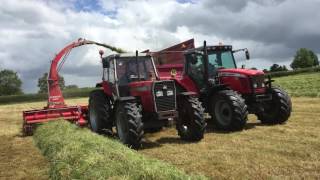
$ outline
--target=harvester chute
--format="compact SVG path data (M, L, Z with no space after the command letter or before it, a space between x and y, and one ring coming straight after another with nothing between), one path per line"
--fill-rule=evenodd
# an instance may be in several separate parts
M70 106L65 104L63 95L61 90L59 86L59 77L58 73L72 49L80 46L94 44L109 49L118 53L123 53L123 50L109 45L85 39L79 38L78 40L71 43L64 47L54 58L51 62L50 71L48 77L48 101L47 105L42 109L38 109L23 111L23 135L32 135L33 131L34 125L38 123L48 122L57 118L63 118L70 121L74 122L80 126L83 126L87 124L86 117L88 111L88 107L79 105Z

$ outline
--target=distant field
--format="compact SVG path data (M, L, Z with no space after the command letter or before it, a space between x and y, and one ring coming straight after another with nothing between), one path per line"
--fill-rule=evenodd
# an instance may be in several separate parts
M316 97L320 97L320 68L312 68L312 70L319 70L316 72L311 72L313 73L308 72L300 73L301 74L289 75L295 72L286 72L275 73L276 74L281 74L281 77L273 77L276 81L275 84L279 85L288 91L291 96L301 97L299 96ZM26 94L24 95L2 96L0 96L0 104L5 104L21 102L29 102L42 101L47 99L47 94ZM63 92L63 94L66 99L70 98L81 97L88 97L89 93L95 88L81 88L79 89L74 89L68 90ZM284 76L285 73L289 76Z
M312 73L293 75L275 78L275 84L279 85L283 88L292 96L298 97L302 96L315 97L320 97L320 72L314 72L316 73Z
M175 166L190 174L196 174L200 173L208 177L220 179L228 179L232 178L241 179L281 179L285 178L294 179L320 179L320 98L301 98L293 98L293 113L287 124L274 126L262 126L252 115L244 131L240 132L228 133L214 132L209 128L203 140L198 143L188 143L180 140L174 128L167 128L160 132L152 134L146 134L143 144L144 148L138 152L144 155L162 160ZM21 111L33 108L42 108L46 103L44 102L37 102L33 103L25 103L6 105L0 105L0 130L0 179L47 179L49 174L48 169L48 161L43 157L38 149L34 146L32 137L20 137L21 119ZM67 104L87 104L87 98L68 99Z

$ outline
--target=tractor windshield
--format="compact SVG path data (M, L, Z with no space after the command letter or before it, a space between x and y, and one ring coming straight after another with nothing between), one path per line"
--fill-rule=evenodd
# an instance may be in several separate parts
M126 85L131 82L139 80L139 77L141 81L147 80L151 80L152 77L155 77L155 70L153 66L151 57L145 56L138 58L139 70L139 75L138 72L136 61L136 57L122 57L116 60L116 67L117 77L120 86Z
M217 68L236 68L236 66L233 55L231 51L209 51L208 54L209 67L216 69ZM209 68L209 74L211 70Z

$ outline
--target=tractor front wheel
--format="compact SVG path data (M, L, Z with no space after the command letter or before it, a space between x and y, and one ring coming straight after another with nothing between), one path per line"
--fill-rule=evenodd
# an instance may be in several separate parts
M89 102L89 125L92 131L93 131L97 133L103 133L103 129L107 129L111 130L112 126L112 121L110 115L110 104L109 99L106 95L103 90L95 90L90 93Z
M199 141L203 138L205 129L206 127L206 123L204 117L204 109L201 104L198 98L192 97L180 97L178 101L178 108L179 116L177 120L176 127L176 128L181 139L189 141Z
M133 102L124 102L122 103L120 102L117 107L116 114L116 128L118 136L121 142L127 145L132 148L137 149L141 147L141 143L142 137L144 133L143 128L141 109L141 108L137 103Z
M281 124L286 122L290 116L292 109L292 105L291 100L287 93L283 90L277 87L271 87L270 91L272 95L272 100L267 102L263 102L262 107L263 107L263 111L257 114L258 119L264 124Z
M248 114L247 105L246 105L244 100L239 94L232 90L225 90L217 92L211 99L210 105L211 104L210 114L212 118L215 127L216 127L220 130L233 131L237 130L241 130L245 127L248 117L247 119Z

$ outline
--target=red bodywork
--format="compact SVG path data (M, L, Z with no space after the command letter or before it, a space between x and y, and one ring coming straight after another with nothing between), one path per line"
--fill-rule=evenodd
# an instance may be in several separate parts
M78 39L78 41L73 42L62 49L55 57L51 62L50 71L48 77L48 101L47 106L42 109L37 109L33 110L23 111L23 130L25 134L32 134L32 125L36 123L48 122L57 118L63 118L77 123L78 125L83 126L87 124L86 117L88 109L86 105L69 106L65 104L61 89L60 90L59 83L58 67L60 61L63 60L61 65L63 65L64 60L69 53L74 48L84 45L94 44L100 46L108 48L112 50L116 50L116 48L103 44L83 39ZM109 89L107 85L103 85L105 92L109 92Z
M131 96L137 97L141 97L141 103L144 111L149 112L154 112L155 107L154 106L154 99L151 89L152 89L153 81L151 80L147 81L138 82L140 81L129 83L130 93Z
M184 87L186 91L199 93L199 90L195 83L184 73L184 54L185 50L191 49L195 47L194 44L194 39L191 39L178 44L154 53L152 53L152 55L155 60L157 69L159 74L160 80L175 80L176 83L182 87Z
M183 54L185 50L191 49L195 47L194 45L194 41L195 40L191 39L186 41L165 49L158 52L153 53L154 59L161 59L159 64L159 60L154 62L158 62L156 66L158 70L160 79L175 79L177 83L189 91L200 92L196 85L188 76L184 74L184 66L185 62ZM250 81L249 77L258 76L263 76L264 72L263 71L247 69L219 69L218 71L220 80L222 84L226 84L232 89L241 93L242 94L253 94ZM265 88L256 88L254 93L260 94L265 93ZM171 73L173 71L177 73L173 77ZM161 57L160 54L164 54Z
M247 69L220 69L219 72L219 78L221 82L222 83L227 85L232 89L243 94L251 94L253 93L252 91L251 84L249 80L249 77L264 75L264 73L263 71ZM255 92L254 93L256 93L260 94L265 93L265 88L255 88Z

